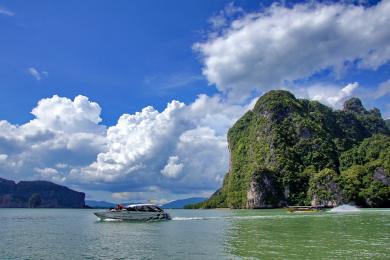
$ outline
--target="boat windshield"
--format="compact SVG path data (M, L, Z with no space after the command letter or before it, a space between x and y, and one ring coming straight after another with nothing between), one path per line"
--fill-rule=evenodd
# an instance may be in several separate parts
M162 212L163 210L157 206L153 206L156 210L158 212Z

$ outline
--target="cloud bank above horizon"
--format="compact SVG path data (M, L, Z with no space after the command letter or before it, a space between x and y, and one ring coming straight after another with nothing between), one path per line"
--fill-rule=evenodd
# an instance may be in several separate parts
M253 103L243 106L226 104L218 94L212 97L201 95L189 105L176 101L169 102L164 110L160 112L149 106L133 114L122 114L116 125L109 127L100 124L101 106L80 95L72 99L56 96L40 100L31 113L36 117L24 125L14 125L4 120L0 121L0 169L9 179L44 179L58 183L77 186L92 190L99 189L116 193L125 191L128 196L144 194L148 192L175 194L209 194L220 185L228 167L228 153L226 137L227 130Z

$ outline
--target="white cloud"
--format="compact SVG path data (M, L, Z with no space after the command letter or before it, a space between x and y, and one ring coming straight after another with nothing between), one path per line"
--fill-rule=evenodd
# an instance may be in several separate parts
M211 17L210 17L208 21L214 30L218 30L227 26L230 21L240 15L244 14L244 12L243 8L237 6L236 7L232 1L231 3L227 4L224 8L215 15Z
M55 166L56 168L61 169L62 169L70 167L66 164L64 163L57 163Z
M97 103L89 101L87 97L79 95L72 100L55 95L52 97L43 99L38 102L38 106L33 109L31 113L37 118L33 120L28 124L41 128L70 133L78 133L99 132L104 131L104 127L97 125L103 120L100 118L101 108Z
M58 171L56 169L47 167L45 168L34 168L35 171L43 175L53 175L58 174Z
M170 192L181 193L197 190L198 192L211 191L219 187L228 166L228 153L226 137L227 129L250 107L227 104L220 96L209 97L201 94L192 104L186 105L177 101L171 101L161 113L152 107L146 107L142 111L131 115L126 113L120 117L117 124L109 128L107 132L107 151L99 154L95 162L80 170L76 169L71 172L70 177L88 183L92 182L109 185L122 185L121 189L141 190L151 186L157 186Z
M61 183L65 181L66 181L66 177L61 174L57 169L48 167L43 168L39 168L37 167L33 169L35 170L34 171L38 173L40 179L44 179L56 182L57 183Z
M3 7L0 7L0 15L10 16L14 16L15 15L14 12L11 11Z
M176 178L182 171L184 167L184 165L183 163L179 163L179 157L177 156L170 156L167 163L161 171L161 174L169 178Z
M204 65L203 72L210 84L215 84L220 91L228 93L231 98L240 99L251 94L253 90L262 91L287 85L297 80L306 78L324 69L331 69L338 74L351 64L356 63L358 68L376 69L390 60L390 31L387 27L390 23L390 0L384 0L375 6L367 7L359 6L342 3L323 3L311 2L295 5L291 8L276 4L261 12L247 14L243 17L233 21L228 29L225 29L219 37L212 36L208 41L194 44L194 48L202 55Z
M68 169L61 166L66 165L72 168L75 168L87 165L96 159L97 154L105 150L106 144L105 134L106 130L104 126L99 125L100 120L100 108L96 103L89 101L85 96L77 96L73 101L69 99L53 96L52 98L42 99L31 113L36 117L26 124L20 125L15 125L3 120L0 121L0 154L7 153L6 164L1 166L3 177L7 177L18 180L22 179L41 178L56 181L64 181L68 173Z
M116 200L127 200L132 199L140 195L142 196L144 194L141 192L136 192L138 193L130 192L115 192L113 193L112 194L112 198Z
M300 89L295 91L299 95L301 95L306 98L319 101L334 108L341 108L343 104L346 100L354 95L359 85L356 81L355 83L351 83L341 88L336 86L328 85L323 85L319 84Z
M186 195L191 196L211 193L220 186L228 165L228 154L226 132L237 119L248 109L252 107L253 103L244 106L227 103L220 95L211 96L201 95L189 105L176 101L169 102L164 110L160 112L151 107L147 107L133 114L125 114L120 117L117 124L108 128L100 124L101 107L84 96L77 96L73 100L55 95L53 97L40 100L32 112L34 119L22 125L14 125L6 121L0 121L0 170L3 177L16 180L31 179L43 179L67 185L76 185L86 190L101 190L115 192L130 192L121 195L133 199L149 198L147 199L174 198ZM117 194L116 199L122 196Z
M29 67L31 68L28 68L28 73L32 76L37 80L39 81L48 76L48 72L46 71L40 71L37 69L33 67Z
M390 79L386 81L381 83L373 94L372 96L374 99L378 99L389 94L390 94Z
M195 83L204 80L204 77L202 75L187 73L175 73L177 74L165 75L150 75L145 77L144 79L144 83L148 85L156 87L159 91L163 91L165 90L178 88L187 86Z

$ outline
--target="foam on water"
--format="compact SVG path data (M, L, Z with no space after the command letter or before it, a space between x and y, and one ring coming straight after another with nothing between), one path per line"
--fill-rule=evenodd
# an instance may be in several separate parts
M346 205L341 205L330 210L329 212L336 213L342 213L357 212L361 211L360 209L354 206L349 205L345 204Z
M204 220L208 218L205 217L173 217L172 220L180 221L193 220Z
M210 217L173 217L172 220L177 221L183 221L204 220L245 220L264 219L282 219L289 218L310 217L324 217L327 215L323 214L314 214L316 215L310 214L301 214L299 215L264 215L244 216L230 216Z
M116 222L123 221L121 219L117 219L105 218L107 219L103 219L102 221L107 222Z

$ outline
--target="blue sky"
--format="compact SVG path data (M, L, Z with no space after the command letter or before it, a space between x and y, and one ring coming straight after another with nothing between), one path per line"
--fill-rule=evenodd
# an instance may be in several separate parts
M0 16L0 30L2 37L0 52L0 84L2 92L0 103L0 117L14 123L23 123L32 118L29 112L41 98L57 94L61 96L73 97L79 94L86 95L103 106L103 122L110 125L115 123L118 117L124 112L134 112L150 104L161 110L171 99L179 99L185 102L192 102L199 93L213 94L216 90L208 85L201 73L201 64L192 50L192 44L203 39L208 28L207 20L225 6L229 1L118 1L111 3L104 1L67 1L63 2L43 1L0 1L0 7L10 10L15 16ZM38 82L25 71L31 67L48 72L48 76ZM247 8L256 8L260 4L255 2L249 3L239 2Z
M228 165L226 130L252 105L255 98L270 89L281 88L290 90L298 97L316 99L336 109L341 108L343 101L352 96L359 96L368 108L379 107L384 117L390 117L390 34L386 28L389 23L389 1L300 2L290 1L275 3L271 1L226 1L218 0L168 1L0 1L0 120L0 176L16 180L27 179L45 179L61 183L86 192L89 198L112 200L149 200L158 198L165 200L210 194L219 187Z
M104 109L102 113L103 122L111 126L122 113L136 111L150 104L161 110L171 99L178 99L187 103L193 101L198 93L214 94L217 90L208 84L201 72L202 66L192 48L193 43L203 40L209 28L208 19L224 8L231 1L201 1L116 1L114 5L104 1L68 1L60 3L49 1L0 1L0 7L13 13L13 16L0 15L0 31L2 35L0 69L0 85L2 92L0 99L0 118L20 124L32 118L29 112L41 98L57 94L61 96L73 97L79 94L86 95L100 104ZM338 81L344 83L350 81L357 80L368 87L375 87L389 75L389 66L385 66L377 71L355 71ZM242 7L246 11L258 10L270 5L272 1L236 1L234 5ZM38 82L25 72L31 67L48 72L48 76ZM378 102L377 106L381 107L384 103ZM290 5L296 1L286 1Z

